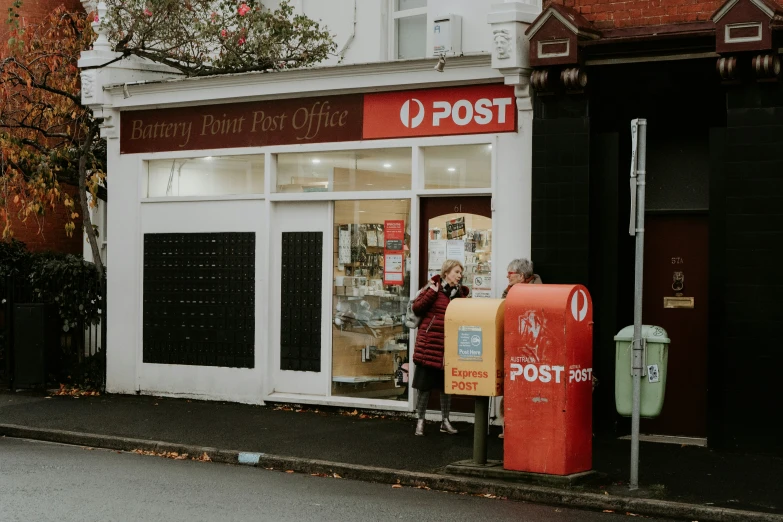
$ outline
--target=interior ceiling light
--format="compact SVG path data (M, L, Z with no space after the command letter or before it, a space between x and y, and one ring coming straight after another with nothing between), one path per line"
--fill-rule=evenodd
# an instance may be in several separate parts
M387 168L391 168L393 166L389 163L385 163L384 162L383 167Z
M322 161L321 160L317 158L313 158L315 159L312 159L312 163L314 164L318 164Z
M456 168L452 167L447 168L448 172L455 172L456 170Z

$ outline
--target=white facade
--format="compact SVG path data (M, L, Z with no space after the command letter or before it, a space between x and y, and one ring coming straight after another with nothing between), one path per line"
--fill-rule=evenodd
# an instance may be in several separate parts
M491 199L492 297L499 297L505 285L505 266L511 259L530 255L532 108L528 92L524 30L541 8L518 1L492 5L488 0L428 0L426 8L413 10L415 16L426 15L428 29L443 15L458 15L462 22L461 56L448 56L442 74L432 69L437 61L429 51L426 59L395 61L395 0L295 0L294 5L312 18L321 19L335 34L341 54L323 67L269 74L248 74L192 79L176 78L160 68L131 61L82 72L86 85L83 100L106 118L102 132L108 141L108 167L111 191L106 227L112 234L107 243L108 288L107 391L118 393L160 394L252 403L272 401L357 406L406 411L413 410L412 399L397 401L333 393L332 330L335 268L326 260L323 267L322 371L318 372L280 371L280 234L288 230L323 231L325 252L331 252L338 203L384 200L409 201L411 295L415 293L419 276L420 206L425 197L485 196ZM201 107L218 104L496 84L515 85L516 130L509 132L398 138L136 153L120 154L120 121L138 110ZM143 330L144 234L193 232L255 232L255 304L254 363L250 369L176 364L144 363ZM280 189L281 158L378 149L404 150L410 162L410 184L397 189L302 192L290 193ZM203 188L198 195L175 195L168 189L163 195L150 193L150 165L170 160L172 176L178 159L214 157L254 157L263 167L254 188L238 194L217 194ZM454 146L486 148L491 181L484 186L457 188L428 188L426 156L432 148ZM84 53L81 66L98 64L113 55L99 39L94 51ZM493 29L504 28L511 46L500 50L493 41ZM434 38L428 30L425 40L431 50Z

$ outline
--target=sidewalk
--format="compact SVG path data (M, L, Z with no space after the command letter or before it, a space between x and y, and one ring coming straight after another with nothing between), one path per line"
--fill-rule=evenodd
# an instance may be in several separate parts
M285 405L258 406L145 396L51 397L38 393L12 393L0 391L0 435L19 436L131 450L145 441L162 441L173 446L193 446L231 450L223 461L237 462L237 452L260 453L262 462L278 462L315 472L326 466L338 466L351 477L382 481L399 475L414 483L435 480L447 464L472 458L472 424L455 423L461 434L451 437L438 433L437 423L428 423L426 437L414 437L414 420L380 414L310 407L298 412ZM593 467L600 475L585 485L565 490L458 477L443 488L496 492L517 498L598 508L634 507L659 516L678 516L694 520L748 520L730 510L756 511L756 520L783 520L783 458L715 452L704 448L648 443L641 443L640 482L655 494L657 500L627 499L624 486L628 478L630 444L628 440L599 439L594 442ZM488 459L502 459L502 445L495 428L488 441ZM672 502L690 504L691 510L669 506ZM67 436L44 430L76 432ZM88 435L111 436L106 441Z

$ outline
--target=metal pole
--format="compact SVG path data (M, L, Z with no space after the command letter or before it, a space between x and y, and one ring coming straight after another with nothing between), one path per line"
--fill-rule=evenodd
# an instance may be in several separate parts
M644 248L645 179L646 157L646 140L647 124L646 119L638 119L638 159L636 175L636 224L635 228L636 246L634 290L634 328L632 362L633 392L632 415L631 465L630 490L638 490L639 434L641 395L640 391L643 368L642 317L643 266Z
M487 461L487 442L488 420L489 397L475 397L474 439L473 452L473 460L476 465L486 465Z

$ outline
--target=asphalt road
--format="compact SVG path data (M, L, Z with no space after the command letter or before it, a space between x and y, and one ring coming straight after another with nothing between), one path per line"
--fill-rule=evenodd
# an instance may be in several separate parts
M331 520L343 522L372 520L459 521L503 520L526 521L621 521L625 515L590 512L409 488L395 488L385 485L186 460L178 460L0 437L0 518L3 522L20 521L58 522L121 521L286 521Z

